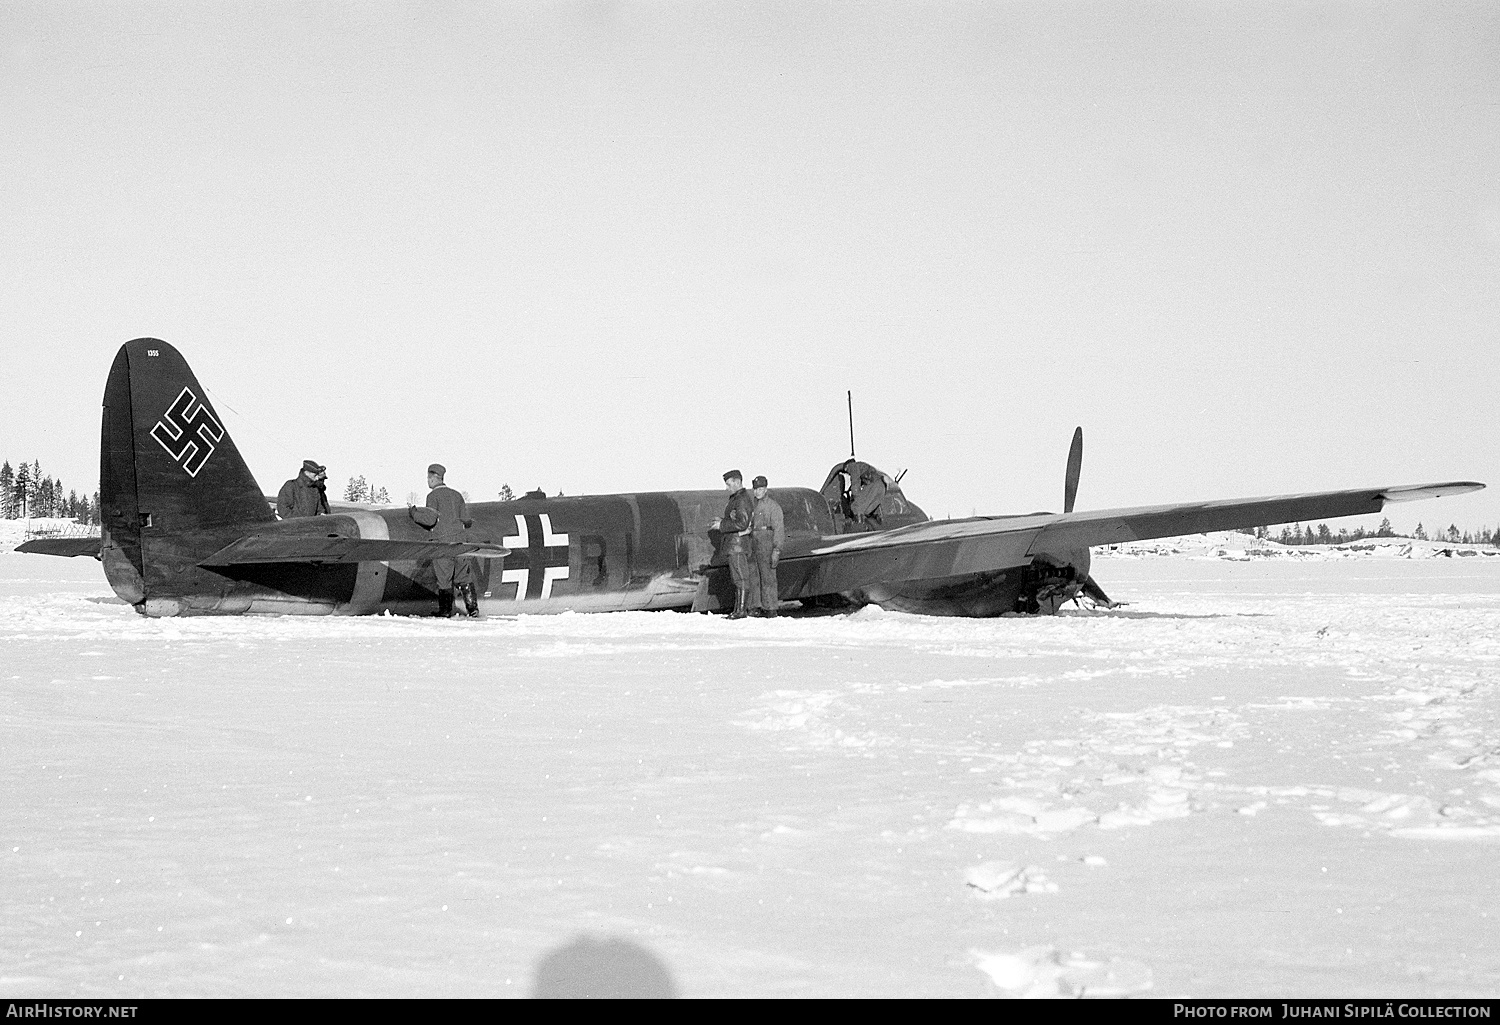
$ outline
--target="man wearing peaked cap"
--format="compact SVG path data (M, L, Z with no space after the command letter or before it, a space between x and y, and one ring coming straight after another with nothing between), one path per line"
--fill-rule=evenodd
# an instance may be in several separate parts
M281 519L308 517L329 513L330 509L326 494L326 467L307 458L297 476L283 484L278 494L276 512Z
M466 529L472 525L463 496L444 482L446 469L442 464L434 463L428 466L428 482L431 489L424 506L437 514L437 524L431 528L433 539L451 542L464 541ZM432 563L437 582L439 616L450 617L454 614L455 584L463 598L466 613L471 617L478 615L477 597L474 589L472 560L465 558L436 558Z
M749 614L748 590L750 585L748 558L748 539L753 500L743 486L743 476L739 470L731 470L724 473L723 478L730 495L723 514L710 527L721 532L721 551L728 563L736 591L736 605L728 618L741 620Z
M754 507L752 511L750 525L750 562L749 615L775 619L779 603L776 569L785 537L783 509L768 495L768 479L764 476L756 476L753 482Z

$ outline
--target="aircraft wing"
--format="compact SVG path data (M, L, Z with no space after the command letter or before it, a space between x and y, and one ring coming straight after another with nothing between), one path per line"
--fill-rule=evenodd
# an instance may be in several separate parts
M24 542L14 550L21 553L51 555L64 557L85 556L99 557L101 549L101 537L76 537L38 538Z
M208 568L274 563L321 563L328 564L385 561L421 561L447 557L504 558L510 551L499 545L484 543L367 539L333 536L260 534L241 538L201 561L199 565Z
M1442 483L1181 504L1070 514L1047 526L1037 540L1039 544L1066 547L1086 545L1092 546L1273 524L1312 521L1380 512L1390 503L1456 495L1481 489L1485 486L1476 482L1448 482Z
M879 583L954 577L1023 565L1038 553L1221 530L1376 513L1389 503L1461 494L1485 487L1475 482L1441 483L1101 510L1063 514L1052 513L930 521L884 531L827 537L789 545L779 564L796 577L798 596L844 591Z

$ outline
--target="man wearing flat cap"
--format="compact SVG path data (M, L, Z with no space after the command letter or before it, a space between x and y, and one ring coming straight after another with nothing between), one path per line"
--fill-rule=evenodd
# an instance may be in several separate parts
M428 467L428 482L431 489L424 505L437 515L437 523L431 528L433 539L450 542L464 541L466 529L474 523L468 516L466 502L461 494L444 483L446 468L435 462ZM468 558L439 558L432 561L437 580L439 616L450 617L454 614L455 584L463 597L466 612L470 617L478 614L477 598L472 581L472 563Z
M730 470L722 475L730 495L722 516L714 521L710 528L721 531L721 552L727 560L736 591L736 605L728 618L741 620L749 614L748 592L750 584L748 560L748 538L754 501L743 485L743 476L739 470Z
M768 493L768 479L764 476L756 476L752 485L755 502L750 525L750 561L749 615L770 618L776 618L779 600L776 570L785 538L784 515L780 506Z
M310 459L304 461L301 470L297 476L283 484L278 494L276 512L280 519L308 517L329 513L330 509L326 494L326 467Z

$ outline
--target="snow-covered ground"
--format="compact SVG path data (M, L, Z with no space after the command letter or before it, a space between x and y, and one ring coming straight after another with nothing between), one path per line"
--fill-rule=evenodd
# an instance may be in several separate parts
M1500 971L1500 558L1230 558L1187 546L1177 558L1099 556L1094 575L1124 609L981 621L929 619L880 611L745 623L673 612L443 621L396 618L145 620L114 600L94 561L0 554L0 997L528 995L545 956L581 936L655 957L682 995L811 995L1496 996Z

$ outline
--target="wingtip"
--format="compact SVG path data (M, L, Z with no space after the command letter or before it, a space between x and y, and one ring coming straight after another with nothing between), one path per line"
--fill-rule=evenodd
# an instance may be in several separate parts
M1445 497L1477 491L1486 488L1484 483L1468 481L1429 484L1398 486L1385 489L1378 496L1385 502L1402 502Z

